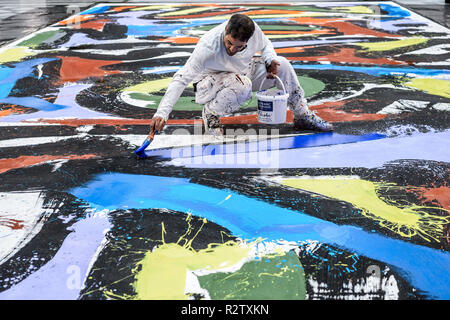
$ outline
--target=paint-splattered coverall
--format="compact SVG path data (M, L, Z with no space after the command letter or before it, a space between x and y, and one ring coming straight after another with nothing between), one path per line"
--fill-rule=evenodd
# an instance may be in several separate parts
M294 117L302 114L307 109L303 90L300 85L296 74L290 63L283 57L277 56L271 43L256 23L254 33L247 43L247 47L233 56L227 54L224 42L225 30L227 22L225 22L207 32L199 41L187 62L174 76L164 96L159 105L154 117L159 116L167 120L173 107L188 84L192 82L196 83L197 90L196 95L196 102L205 105L205 111L220 116L236 112L244 102L251 98L251 92L259 90L262 81L264 81L262 89L273 87L277 82L273 79L266 79L267 71L266 66L274 59L279 62L278 75L283 82L286 90L289 94L288 107L294 111ZM255 56L260 50L261 56Z

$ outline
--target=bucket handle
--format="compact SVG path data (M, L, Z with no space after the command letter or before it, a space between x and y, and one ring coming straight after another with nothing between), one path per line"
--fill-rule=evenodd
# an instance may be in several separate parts
M284 85L280 78L276 75L275 76L276 80L278 80L282 87L283 89L283 91L286 95L287 93L284 86ZM261 83L260 86L259 91L261 91L263 83L266 82L264 81L268 79L269 78L265 78Z

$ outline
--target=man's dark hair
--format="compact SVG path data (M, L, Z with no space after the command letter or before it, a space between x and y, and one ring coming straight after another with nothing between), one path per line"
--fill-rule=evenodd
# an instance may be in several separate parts
M255 27L253 20L247 16L242 14L234 14L229 20L226 29L226 35L230 34L234 38L244 42L247 42L253 34Z

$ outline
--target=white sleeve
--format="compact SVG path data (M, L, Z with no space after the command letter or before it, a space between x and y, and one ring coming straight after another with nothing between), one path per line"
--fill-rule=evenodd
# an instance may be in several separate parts
M196 47L186 63L181 69L176 72L168 87L166 92L161 100L157 110L153 117L162 117L167 121L170 113L186 87L192 80L204 70L203 62L204 60L204 53L200 46L196 46Z
M272 60L276 58L277 55L272 44L272 43L258 26L255 30L256 31L257 29L260 34L261 44L261 55L264 60L266 65L270 64Z

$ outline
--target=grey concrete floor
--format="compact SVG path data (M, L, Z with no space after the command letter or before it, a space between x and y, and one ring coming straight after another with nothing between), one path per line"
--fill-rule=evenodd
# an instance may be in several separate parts
M59 21L71 15L79 10L81 11L97 3L156 3L162 1L135 0L131 1L121 0L97 1L83 0L74 1L60 0L33 0L29 1L25 0L14 1L10 0L2 0L0 3L0 46L12 41L19 39L35 31ZM450 4L446 4L446 0L398 0L397 2L432 20L450 28ZM255 0L245 0L241 3L252 2L262 2ZM180 0L172 2L183 2L192 3L192 1ZM209 0L198 0L197 3L206 2L212 2ZM213 2L231 2L229 1L216 1ZM300 1L285 1L291 3ZM314 2L324 2L325 0L316 1ZM275 2L273 1L263 1L266 2Z

